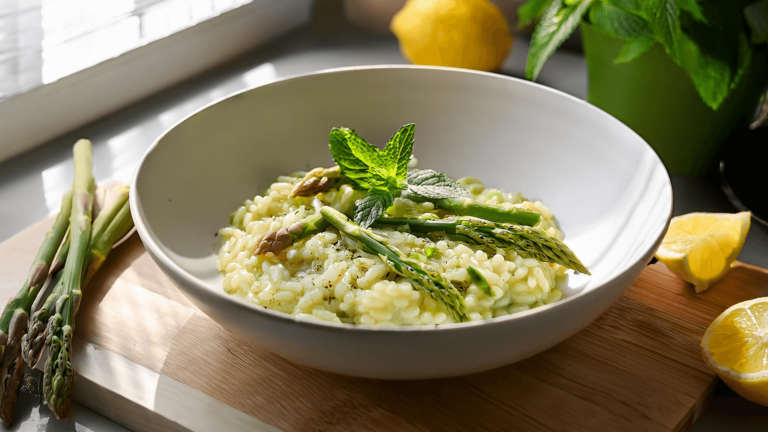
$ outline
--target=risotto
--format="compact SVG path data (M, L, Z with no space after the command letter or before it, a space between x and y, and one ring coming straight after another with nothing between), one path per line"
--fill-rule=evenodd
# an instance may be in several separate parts
M340 234L334 227L297 242L278 255L252 255L253 251L265 233L285 228L315 212L319 203L341 210L348 209L365 194L347 184L307 197L289 198L290 194L305 172L278 178L265 193L247 201L233 213L230 226L219 231L226 240L217 259L217 268L225 274L224 291L260 306L306 318L333 322L383 326L411 326L434 325L455 322L454 318L432 297L415 288L410 280L393 272L379 255L366 252L356 240ZM562 294L558 287L564 281L567 268L560 265L522 257L516 251L497 249L495 253L482 246L449 239L446 235L429 238L395 230L373 228L373 232L387 239L387 244L410 256L422 257L427 265L440 273L462 293L471 320L482 320L516 313L561 300ZM551 213L540 201L530 202L519 193L510 193L486 187L477 179L466 177L457 181L477 202L498 206L503 209L521 208L538 213L542 217L536 226L555 238L562 238ZM387 212L390 217L406 217L440 213L431 202L416 203L408 199L397 198ZM491 296L484 293L469 277L467 269L470 265L477 269L491 286Z
M231 216L231 226L219 230L225 241L217 259L217 267L224 275L224 291L259 306L303 318L338 323L378 326L421 326L484 320L521 312L561 300L567 269L590 274L588 270L565 244L551 212L539 201L533 202L516 193L485 187L479 180L469 177L455 180L440 172L417 168L413 155L415 124L402 126L381 150L347 128L332 128L329 137L329 148L336 165L279 177L264 193L244 202Z

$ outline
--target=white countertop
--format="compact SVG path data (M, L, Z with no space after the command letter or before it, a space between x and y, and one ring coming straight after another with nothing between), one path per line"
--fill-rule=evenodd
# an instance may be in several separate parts
M268 82L276 78L328 68L369 64L399 64L405 62L394 39L365 35L348 29L336 30L330 34L322 29L306 28L228 64L96 122L0 165L0 241L7 239L57 209L61 195L71 182L72 172L71 146L77 139L83 137L93 140L96 181L115 179L128 182L139 160L149 146L161 133L181 119L210 102L236 91ZM74 408L73 422L60 422L50 418L48 410L32 395L22 395L17 406L16 423L11 430L28 431L122 431L122 427L79 405ZM764 431L768 410L740 399L726 388L721 388L708 410L694 426L693 431ZM675 214L697 211L735 211L720 190L716 180L695 177L673 176ZM539 82L586 99L587 78L585 61L579 53L560 51L548 62L540 75ZM740 259L748 263L768 267L768 230L754 223ZM502 73L522 77L528 41L518 39L502 69Z

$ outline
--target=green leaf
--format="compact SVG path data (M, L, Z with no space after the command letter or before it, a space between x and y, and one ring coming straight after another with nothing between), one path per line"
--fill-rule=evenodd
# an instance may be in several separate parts
M689 74L698 92L705 104L715 111L728 95L732 76L730 66L719 59L704 52L699 45L687 35L681 33L679 40L681 65Z
M545 10L552 0L529 0L518 8L517 12L518 18L518 29L521 29L531 24L543 14Z
M737 66L736 72L730 86L731 90L735 89L746 72L751 63L752 57L752 48L744 32L739 33L739 42Z
M407 179L407 186L401 196L416 201L428 201L449 198L471 198L469 192L458 184L455 180L440 172L429 169L421 170L415 169L408 172Z
M642 37L628 40L622 47L617 57L614 61L615 64L626 63L631 61L637 58L650 49L656 43L656 39L652 36L644 36Z
M687 11L692 15L694 19L703 23L707 23L708 22L701 9L698 3L698 0L676 0L677 7L681 10Z
M748 24L751 29L751 39L753 43L763 43L768 42L768 0L762 0L748 6L744 9L744 15Z
M526 78L532 80L537 78L545 62L555 51L572 33L576 28L594 0L577 0L568 5L561 0L553 0L544 13L531 38L530 49L527 60L526 71Z
M332 128L329 138L330 151L342 174L348 178L360 188L367 190L377 189L394 193L404 188L407 174L407 166L411 156L415 128L413 124L402 126L392 137L383 150L380 150L366 141L352 130L345 128Z
M380 154L380 150L366 141L352 130L345 128L332 128L329 137L329 145L331 154L335 162L340 168L342 174L364 189L369 189L381 182L382 173L378 171L371 172L371 167L382 167L385 163Z
M394 202L394 194L390 192L375 190L371 190L365 197L357 201L354 218L355 222L364 228L368 228L377 219L383 215L386 211Z
M653 35L645 19L637 15L620 8L598 2L589 9L589 18L592 25L598 30L613 37L625 40Z
M730 0L726 2L718 0L699 0L702 10L710 25L694 19L688 14L681 16L683 32L678 42L679 63L688 73L704 103L714 110L718 109L727 98L731 91L739 82L751 63L752 49L745 33L745 21L743 12L749 0Z
M674 0L647 0L642 3L644 13L648 16L650 27L657 39L662 45L667 53L674 62L679 64L678 44L682 33L679 15L679 11Z
M602 3L608 5L615 7L642 17L645 17L645 13L639 1L640 0L602 0Z
M388 169L394 168L394 171L387 171L388 174L395 177L399 182L403 182L407 179L408 165L413 150L415 127L414 123L403 126L391 137L384 150L384 154L388 161Z
M491 288L487 281L478 270L471 266L468 266L466 270L472 282L481 289L486 296L490 297L494 296Z
M429 258L435 256L436 252L436 247L434 246L430 246L425 249L426 256Z

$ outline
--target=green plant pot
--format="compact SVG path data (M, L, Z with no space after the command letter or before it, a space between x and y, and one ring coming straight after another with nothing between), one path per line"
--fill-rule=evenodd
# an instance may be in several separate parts
M613 64L624 42L600 32L586 23L581 23L581 30L585 55L587 60L589 85L588 101L612 115L633 129L652 146L671 173L699 175L707 171L721 146L736 129L747 128L768 82L768 66L764 54L755 52L751 66L743 78L716 112L703 103L687 73L670 59L659 44L632 62L621 64Z

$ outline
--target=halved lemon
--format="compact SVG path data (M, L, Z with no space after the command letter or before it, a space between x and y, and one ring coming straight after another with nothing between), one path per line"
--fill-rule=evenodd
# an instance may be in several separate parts
M703 292L724 276L738 256L744 244L750 225L751 212L741 212L736 214L720 213L693 213L673 218L660 247L656 254L656 258L663 263L672 271L695 286L696 292Z
M709 326L701 342L702 356L710 367L726 384L743 397L753 402L768 406L768 296L735 304L725 311Z

